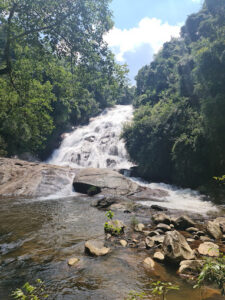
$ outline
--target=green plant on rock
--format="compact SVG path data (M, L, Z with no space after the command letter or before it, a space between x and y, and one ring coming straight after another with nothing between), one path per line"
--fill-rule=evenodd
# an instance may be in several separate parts
M201 271L199 275L197 280L197 284L193 287L196 288L200 288L205 284L216 284L217 286L220 290L222 295L225 295L225 257L222 253L219 258L206 258Z
M21 289L19 288L12 292L12 296L14 299L23 300L43 300L48 298L48 296L45 291L45 286L43 282L39 279L37 279L36 282L36 286L30 285L28 282L24 284L22 288Z
M167 282L157 281L152 283L151 286L153 288L152 293L153 295L157 295L162 297L162 300L166 300L166 295L167 295L169 291L174 290L179 290L179 286L177 285L172 284L171 282Z
M108 212L107 210L106 217L110 220L112 220L114 216L114 214L110 209Z
M116 221L114 221L115 225L111 224L110 224L107 222L105 223L104 228L105 232L108 233L112 234L113 235L120 235L122 232L122 228L116 225Z

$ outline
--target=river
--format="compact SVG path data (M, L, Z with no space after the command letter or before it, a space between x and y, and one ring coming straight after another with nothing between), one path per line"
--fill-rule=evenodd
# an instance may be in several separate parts
M95 237L104 239L103 225L106 219L105 213L90 206L90 198L82 197L70 188L65 187L65 192L51 197L39 199L2 199L0 209L0 300L9 300L12 290L22 286L27 280L31 283L38 278L44 280L49 299L60 300L107 299L123 299L132 290L150 292L149 283L155 278L143 268L143 259L148 256L147 250L125 249L118 246L107 257L93 258L84 254L84 242ZM128 168L132 166L127 154L123 141L119 139L123 123L132 119L132 106L115 106L117 107L105 110L101 115L91 120L89 125L77 128L72 133L67 134L59 149L54 152L48 163L76 167L106 167L115 169ZM196 192L158 183L146 183L139 179L132 178L142 184L165 189L170 194L160 205L175 209L180 209L203 214L216 213L218 208L209 201L204 201L204 197ZM169 295L167 300L199 300L199 291L193 290L192 286L179 279L173 269L163 271L166 280L179 284L182 289ZM129 226L131 220L131 215L118 212L116 216ZM68 267L67 262L72 256L81 259L76 267ZM209 299L221 299L217 296ZM143 204L150 205L154 202ZM150 295L148 299L153 299Z

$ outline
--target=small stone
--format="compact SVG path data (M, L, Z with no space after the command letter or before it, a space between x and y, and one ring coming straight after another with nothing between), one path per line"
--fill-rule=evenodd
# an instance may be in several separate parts
M207 236L200 236L200 240L204 242L211 241L211 239Z
M150 238L154 241L154 243L157 245L162 244L164 241L165 236L163 235L157 235L159 236L154 236Z
M190 233L194 233L198 232L198 228L194 227L190 227L185 230Z
M204 262L203 260L185 260L180 262L180 266L178 272L180 274L190 274L194 275L199 273L199 271L201 268Z
M139 241L137 239L133 239L132 242L137 244Z
M137 232L142 232L145 227L145 225L141 223L140 223L136 225L135 226L134 230Z
M138 245L138 248L143 249L147 248L146 247L146 245L145 241L141 241Z
M152 216L154 223L158 224L161 223L163 223L169 225L170 223L170 217L169 217L165 214L163 213L158 214L153 215L153 218Z
M79 261L79 259L77 258L72 258L68 260L68 265L71 266L72 266L78 263Z
M219 255L219 246L211 242L207 242L200 244L200 245L198 249L198 252L202 255L204 255L212 257L218 257Z
M152 269L156 268L155 267L155 263L154 260L149 257L147 257L144 261L144 265Z
M199 231L196 233L199 237L204 236L205 236L205 233L203 231Z
M152 232L150 231L145 230L144 232L143 230L143 232L145 236L150 236L148 235Z
M190 243L195 242L195 239L191 238L187 238L187 242Z
M168 231L172 230L170 229L172 228L168 225L161 223L159 223L156 227L156 228L161 230L165 232Z
M160 235L158 231L152 231L147 235L150 237L157 236L155 235Z
M198 235L194 235L194 239L197 240L199 240L199 236Z
M158 211L167 211L167 208L157 205L151 205L151 208Z
M121 246L126 247L127 245L127 241L123 240L120 240L120 242Z
M113 236L111 234L107 234L106 237L107 240L111 238Z
M88 254L96 256L103 256L109 253L110 252L110 248L105 247L103 242L102 241L94 240L90 240L85 243L85 250Z
M159 235L163 235L165 233L164 230L160 229L156 229L156 231Z
M146 248L148 249L153 247L155 243L152 239L151 237L147 237L145 240Z
M161 252L155 252L153 258L159 261L164 261L165 257L163 253Z
M175 228L180 230L184 230L190 227L194 227L195 225L195 224L189 217L184 215L185 216L181 216L177 218L173 221Z

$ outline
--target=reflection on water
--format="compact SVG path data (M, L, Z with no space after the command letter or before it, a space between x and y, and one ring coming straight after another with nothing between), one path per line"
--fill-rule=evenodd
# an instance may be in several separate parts
M50 299L62 300L89 299L122 299L132 290L149 292L149 283L152 279L152 275L145 271L142 264L143 259L147 257L147 251L138 251L134 249L124 249L119 247L115 249L106 257L94 258L84 255L84 244L85 240L96 237L103 237L103 225L105 221L105 213L91 207L88 199L75 197L71 198L42 201L12 200L1 200L0 213L0 300L10 299L9 293L16 288L21 286L28 280L31 284L35 279L40 278L45 281ZM177 278L174 271L166 271L170 280L182 285L182 291L170 295L169 300L187 300L191 299L195 300L199 299L199 293ZM67 260L72 257L79 257L80 261L77 266L70 268L67 264ZM130 216L118 213L118 217L128 224ZM210 299L219 299L218 296Z

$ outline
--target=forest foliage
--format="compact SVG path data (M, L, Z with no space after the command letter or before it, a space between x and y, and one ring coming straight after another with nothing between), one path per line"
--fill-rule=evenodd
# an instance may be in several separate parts
M125 126L123 134L129 153L133 161L139 165L138 170L139 174L147 179L170 182L185 186L196 187L206 182L214 176L224 175L225 169L225 44L225 0L206 0L198 13L190 15L181 30L181 38L173 39L165 44L152 63L140 69L136 78L137 86L134 103L136 110L133 122Z
M114 57L104 41L104 34L113 27L111 11L109 9L109 0L79 0L75 1L67 0L0 0L0 155L6 155L10 156L27 152L35 154L43 154L46 149L51 148L60 134L72 126L87 122L90 116L96 115L104 108L115 104L116 98L120 104L126 101L129 90L126 81L127 68L115 63Z

